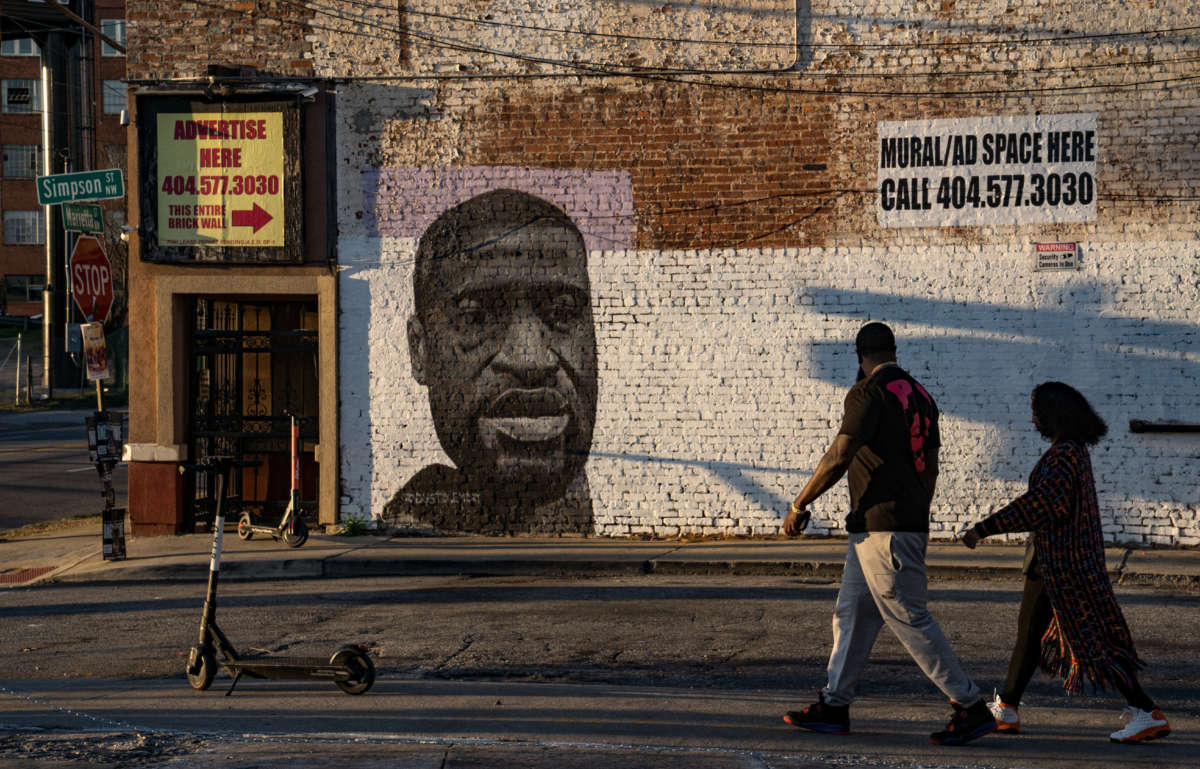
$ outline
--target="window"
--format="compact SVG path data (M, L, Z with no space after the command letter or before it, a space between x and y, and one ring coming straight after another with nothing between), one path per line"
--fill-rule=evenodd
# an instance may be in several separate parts
M40 80L30 79L2 80L3 100L3 112L8 113L41 113L41 103Z
M119 43L124 47L126 43L126 22L122 19L105 19L101 21L101 30L103 34ZM124 53L111 46L106 42L102 41L101 46L101 52L104 57L124 56Z
M126 104L125 95L125 85L123 81L119 80L103 80L103 110L104 114L118 114L125 109Z
M4 237L3 242L8 245L21 244L40 244L44 242L44 216L42 210L25 211L17 210L5 210L3 217Z
M3 40L0 44L0 55L9 56L35 56L40 55L40 49L32 38L14 38Z
M41 173L42 166L40 145L12 144L4 144L3 149L3 177L8 178L34 178Z
M37 301L41 300L41 295L44 285L44 276L38 275L6 275L4 281L5 295L9 303Z

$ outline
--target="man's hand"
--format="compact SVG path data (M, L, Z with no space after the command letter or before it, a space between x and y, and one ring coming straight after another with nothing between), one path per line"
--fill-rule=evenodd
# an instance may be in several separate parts
M803 507L798 507L794 501L783 524L785 534L789 536L796 536L803 532L810 520L810 511Z
M973 528L970 528L962 535L962 543L969 549L974 549L981 539L981 537L977 534Z

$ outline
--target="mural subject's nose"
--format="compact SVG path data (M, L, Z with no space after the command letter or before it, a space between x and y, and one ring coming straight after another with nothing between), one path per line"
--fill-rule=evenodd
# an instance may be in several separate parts
M549 346L549 330L542 319L527 306L521 303L510 317L500 349L493 361L493 366L518 379L523 384L532 386L552 384L559 361Z

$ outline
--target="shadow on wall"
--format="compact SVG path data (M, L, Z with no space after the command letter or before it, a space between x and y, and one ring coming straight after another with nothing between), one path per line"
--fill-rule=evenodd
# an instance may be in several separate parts
M671 457L665 457L646 454L614 453L592 451L590 456L594 458L648 464L679 466L704 470L739 493L749 505L779 517L781 522L793 499L794 493L799 491L811 473L812 468L778 467ZM778 493L753 478L751 473L773 474L779 476L794 476L794 489L791 496Z
M1175 436L1130 436L1127 426L1129 419L1163 420L1188 419L1200 397L1200 364L1188 352L1198 349L1200 328L1192 324L1117 316L1108 310L1115 305L1108 285L1082 279L1048 295L1039 307L1021 307L985 302L962 302L822 287L804 287L796 301L815 313L861 319L865 310L873 317L903 328L928 328L927 333L898 332L898 362L931 388L942 413L989 427L999 439L992 465L982 469L1001 480L1026 480L1030 446L1041 446L1029 423L1029 395L1034 385L1047 380L1065 381L1084 392L1109 424L1109 435L1094 452L1098 455L1117 454L1113 462L1144 461L1156 451L1163 457L1195 458L1196 443ZM848 387L857 364L851 344L840 342L813 342L810 349L812 376ZM1155 478L1122 468L1119 488L1110 491L1125 498L1171 499L1170 490Z

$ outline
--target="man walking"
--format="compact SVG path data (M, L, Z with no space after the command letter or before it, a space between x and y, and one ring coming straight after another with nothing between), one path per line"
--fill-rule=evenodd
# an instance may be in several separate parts
M939 431L937 406L928 392L896 363L895 339L890 327L875 321L864 326L855 338L860 380L846 395L840 431L792 506L783 527L790 537L805 529L810 515L807 507L847 473L852 507L845 523L850 541L833 619L833 643L826 686L818 693L818 702L800 711L790 711L783 717L788 724L818 732L838 734L849 733L849 710L857 681L881 627L887 624L930 680L950 698L954 713L946 728L930 735L934 744L961 745L996 730L996 724L976 684L966 675L941 629L927 609L927 578L925 564L930 506L938 470Z

